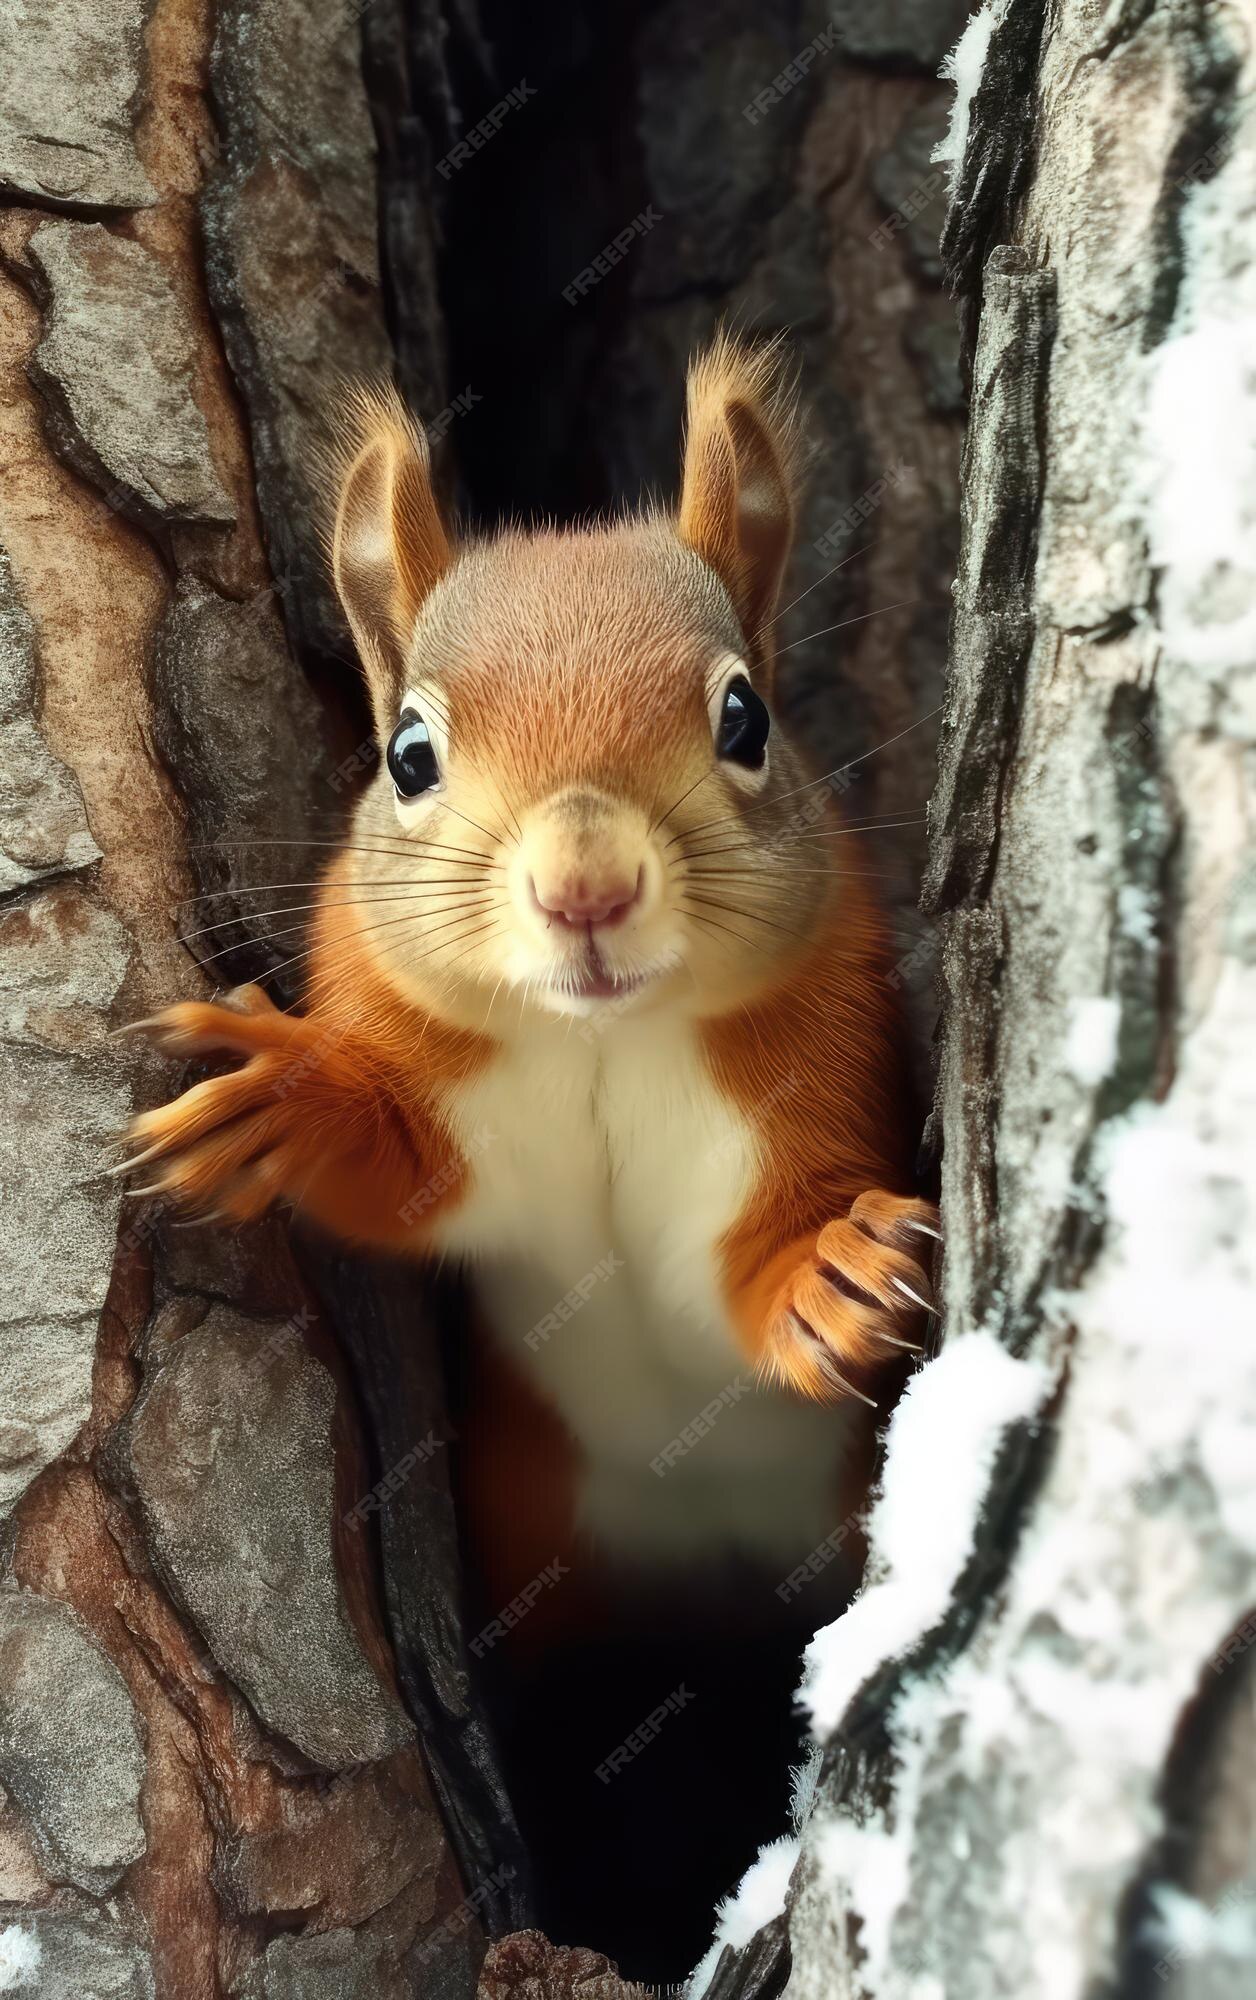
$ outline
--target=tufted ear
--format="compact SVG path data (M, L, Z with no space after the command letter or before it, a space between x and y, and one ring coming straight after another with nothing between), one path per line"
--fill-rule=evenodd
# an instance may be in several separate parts
M728 591L748 637L753 643L774 612L793 536L798 426L792 383L784 374L779 344L753 349L725 335L691 365L687 383L687 406L682 493L678 526L680 538L717 572ZM755 648L771 656L769 639Z
M425 599L453 562L453 551L432 492L428 442L393 391L360 388L351 397L334 457L339 490L331 548L334 581L362 660L381 741L386 740L395 723L415 621Z

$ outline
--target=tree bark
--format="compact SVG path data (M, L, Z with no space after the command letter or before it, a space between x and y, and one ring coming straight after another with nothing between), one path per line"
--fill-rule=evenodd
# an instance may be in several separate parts
M1252 8L1108 10L1067 0L1047 9L994 5L944 238L971 350L972 406L962 477L964 524L924 907L940 943L944 1037L935 1116L942 1140L947 1348L917 1379L893 1434L866 1595L812 1649L809 1689L824 1762L772 1966L791 1999L1182 1994L1218 1999L1251 1991L1256 1940L1256 1763L1251 1644L1256 1593L1256 1352L1251 1341L1256 1210L1252 812L1256 598L1256 412L1251 365L1256 246L1251 164L1256 125ZM965 1484L960 1439L995 1377L1026 1394L1021 1416L981 1433L989 1468L953 1541L934 1522ZM889 1644L869 1641L868 1604L899 1617Z
M338 376L391 363L378 260L376 157L355 12L337 4L212 9L201 0L76 0L8 12L0 29L3 491L0 495L0 710L5 1224L2 1493L8 1524L0 1618L0 1888L26 1990L79 1996L455 1995L473 1989L480 1915L510 1921L509 1867L468 1903L481 1855L477 1801L507 1844L509 1824L469 1713L453 1629L454 1547L443 1453L415 1448L445 1438L433 1343L419 1345L393 1430L364 1428L351 1362L353 1332L384 1289L310 1263L277 1220L233 1235L183 1226L102 1174L106 1145L133 1109L171 1094L179 1075L109 1032L177 997L263 975L291 998L300 939L259 918L253 883L310 879L365 729L318 547L317 419ZM357 1502L396 1466L403 1484L389 1526L410 1535L408 1621L428 1627L421 1664L404 1628L394 1636ZM424 352L405 348L413 382L438 409L439 317L428 311ZM423 182L393 196L394 225L423 238ZM381 0L374 32L401 31Z

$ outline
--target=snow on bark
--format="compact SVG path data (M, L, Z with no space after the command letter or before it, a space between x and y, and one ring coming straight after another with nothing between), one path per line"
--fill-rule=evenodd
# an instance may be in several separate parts
M974 1533L997 1450L1007 1425L1030 1417L1043 1399L1049 1378L1038 1363L1014 1360L988 1333L980 1330L956 1340L914 1378L895 1413L888 1436L882 1487L870 1520L868 1576L858 1600L818 1635L807 1652L804 1699L821 1738L837 1725L854 1695L880 1666L904 1653L941 1619L972 1550Z
M970 17L959 39L943 61L940 75L955 86L947 130L933 151L933 160L949 167L953 185L963 165L974 95L980 82L993 33L1006 13L1008 0L986 0Z

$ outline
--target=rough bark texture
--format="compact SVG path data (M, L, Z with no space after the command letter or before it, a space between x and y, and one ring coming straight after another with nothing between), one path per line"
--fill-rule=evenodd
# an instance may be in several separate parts
M1110 8L1065 0L995 9L944 240L969 337L973 405L963 470L964 521L925 905L939 943L945 1024L936 1110L943 1156L947 1362L993 1337L1046 1385L1034 1421L1006 1426L940 1617L927 1596L891 1645L870 1648L855 1609L814 1648L810 1689L825 1756L772 1976L794 2000L912 2000L1250 1994L1256 1948L1252 1607L1256 1599L1256 1353L1251 1340L1256 1220L1256 910L1252 839L1256 733L1256 418L1250 344L1256 289L1256 18L1251 9ZM920 1375L914 1468L890 1463L886 1492L928 1550L933 1510L955 1481L953 1401L930 1399L929 1368ZM872 1588L901 1591L887 1528L873 1539Z
M0 1873L8 1984L50 1999L469 1995L485 1898L469 1905L428 1773L440 1763L434 1728L424 1756L356 1502L416 1439L372 1438L338 1342L336 1274L304 1275L279 1222L230 1235L181 1225L102 1175L130 1109L171 1092L179 1076L108 1032L167 1000L272 971L280 992L297 942L258 920L252 883L309 877L339 799L334 766L361 733L316 550L313 429L335 374L387 365L390 346L376 253L376 167L354 10L336 4L220 10L189 0L130 7L75 4L7 10L0 28L0 419L6 475L0 500L0 972L3 1096L0 1493L7 1521L0 1606ZM417 1342L407 1327L426 1429L441 1422L434 1346ZM465 1726L465 1686L449 1673L445 1711ZM424 1585L452 1604L452 1557ZM431 1657L457 1659L457 1633L446 1621ZM440 1459L423 1472L434 1497L445 1488Z

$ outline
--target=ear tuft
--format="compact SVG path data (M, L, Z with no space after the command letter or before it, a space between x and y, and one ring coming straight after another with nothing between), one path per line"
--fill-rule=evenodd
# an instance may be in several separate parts
M691 365L688 377L683 484L678 526L680 537L717 572L730 594L746 634L760 652L771 654L761 636L775 608L793 536L800 450L800 430L793 371L787 367L780 339L755 348L725 333Z
M391 387L360 384L351 388L338 417L334 441L328 454L328 468L338 496L330 543L330 559L336 586L362 660L382 738L392 729L416 619L423 603L455 558L432 490L427 439Z

